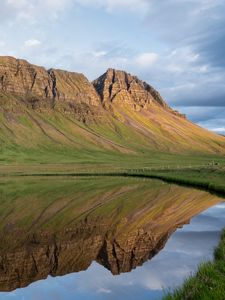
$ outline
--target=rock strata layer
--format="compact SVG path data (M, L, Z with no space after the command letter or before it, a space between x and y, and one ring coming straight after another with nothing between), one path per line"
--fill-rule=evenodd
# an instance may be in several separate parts
M66 114L70 113L79 115L81 110L81 116L84 112L88 112L101 105L99 97L94 87L83 74L52 69L46 70L45 68L30 64L27 61L10 57L0 57L0 91L7 94L16 96L26 103L29 108L36 109L40 111L52 109L55 109Z
M150 108L153 103L158 105L169 111L175 113L165 102L160 95L152 86L125 72L112 69L108 69L108 71L92 83L82 74L54 69L46 70L45 68L30 64L26 60L16 59L12 57L0 57L0 91L21 97L31 108L41 110L52 109L56 109L64 113L74 113L79 114L80 110L87 111L94 107L100 108L102 103L107 110L111 103L122 105L128 105L135 110Z
M127 105L131 108L138 111L142 109L150 109L153 104L157 105L166 110L181 117L186 117L171 109L166 103L161 96L159 92L155 90L152 86L143 81L139 80L137 77L125 72L112 69L108 69L107 72L94 81L93 84L101 98L101 100L105 107L109 107L112 103L116 105Z

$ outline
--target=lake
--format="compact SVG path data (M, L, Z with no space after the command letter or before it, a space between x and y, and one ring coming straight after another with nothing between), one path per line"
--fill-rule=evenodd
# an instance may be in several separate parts
M158 180L116 177L84 177L20 178L0 178L0 299L31 300L42 299L46 300L79 299L162 299L164 290L181 285L184 279L197 270L198 264L213 257L213 251L219 240L221 232L225 225L225 205L223 199L204 191L166 183Z

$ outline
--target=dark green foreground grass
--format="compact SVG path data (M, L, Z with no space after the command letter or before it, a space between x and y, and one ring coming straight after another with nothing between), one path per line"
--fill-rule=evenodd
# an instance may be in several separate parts
M218 247L216 248L214 256L215 258L213 262L208 262L201 265L195 275L186 280L182 287L168 294L162 299L167 300L224 300L225 298L225 230L224 230Z

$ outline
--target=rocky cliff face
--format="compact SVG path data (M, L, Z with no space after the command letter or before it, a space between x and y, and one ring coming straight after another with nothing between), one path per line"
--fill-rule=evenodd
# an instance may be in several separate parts
M18 60L12 57L0 57L0 89L5 92L15 94L17 95L30 97L33 96L45 98L53 98L53 83L48 73L44 68L36 66L30 64L24 60Z
M109 107L112 103L116 105L128 105L133 109L138 111L142 109L149 109L154 104L159 106L170 112L184 117L184 116L172 110L166 103L158 92L150 85L145 82L140 80L135 76L133 76L125 72L112 69L108 69L107 72L94 81L93 84L100 96L103 103L105 107Z
M55 109L66 114L76 114L79 120L85 114L87 114L91 111L100 106L100 100L98 95L93 86L83 74L76 73L53 69L47 70L45 68L33 65L24 60L16 59L12 57L0 57L0 91L20 98L22 102L25 102L28 107L34 109L41 111L51 109Z
M110 69L104 74L92 83L82 74L53 69L47 70L45 68L33 65L24 60L18 59L11 57L0 57L0 91L13 95L18 96L32 108L42 110L51 109L55 109L64 113L74 113L79 115L83 111L89 111L93 107L101 108L101 102L107 110L112 103L119 105L128 105L135 110L139 110L145 108L150 108L153 103L173 112L165 102L160 95L152 86L125 72Z
M123 103L128 104L134 107L137 106L144 108L154 102L164 107L167 107L166 103L163 100L158 92L152 87L144 82L140 81L137 77L131 75L123 71L119 71L112 69L108 69L107 72L94 81L93 84L95 87L101 98L102 102L106 105L110 103Z

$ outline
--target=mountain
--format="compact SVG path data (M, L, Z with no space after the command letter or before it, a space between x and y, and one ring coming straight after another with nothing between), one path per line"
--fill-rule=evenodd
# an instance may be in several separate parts
M225 139L192 123L183 115L169 107L159 94L152 86L125 72L110 69L92 83L82 74L54 69L46 70L45 68L33 65L24 60L16 59L12 57L0 57L0 145L1 153L0 160L8 162L33 160L45 162L49 159L53 161L66 156L79 160L91 162L97 157L106 155L107 160L111 154L117 157L123 154L132 157L143 155L147 157L153 153L225 154Z

